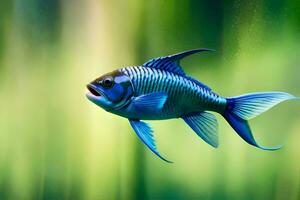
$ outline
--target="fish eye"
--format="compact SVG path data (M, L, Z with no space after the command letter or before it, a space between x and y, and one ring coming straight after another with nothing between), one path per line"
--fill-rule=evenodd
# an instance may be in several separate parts
M101 81L103 87L107 88L111 88L112 87L114 83L112 77L107 77Z

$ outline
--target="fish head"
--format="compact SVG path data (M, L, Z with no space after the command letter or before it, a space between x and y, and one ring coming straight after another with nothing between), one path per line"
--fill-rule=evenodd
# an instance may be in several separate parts
M107 111L111 111L119 109L125 106L129 102L131 98L134 94L134 90L131 81L130 77L125 74L119 70L115 70L115 71L105 74L94 80L87 85L88 92L86 94L87 98L94 103Z

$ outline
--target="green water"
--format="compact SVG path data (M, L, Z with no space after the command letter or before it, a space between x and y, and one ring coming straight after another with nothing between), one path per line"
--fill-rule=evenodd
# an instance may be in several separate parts
M255 91L284 91L300 96L300 2L296 0L229 1L189 0L185 1L93 0L29 0L1 0L0 9L0 199L24 200L29 199L72 199L102 200L116 199L191 200L198 199L221 200L251 200L256 199L295 200L300 199L300 102L286 102L250 121L255 136L260 144L272 146L284 143L284 149L274 152L266 152L250 146L237 136L222 117L218 116L220 141L220 148L214 149L205 143L181 120L158 121L152 122L158 147L161 153L175 163L168 164L160 160L144 146L132 130L127 120L105 112L87 100L85 96L85 85L99 75L120 67L141 64L151 58L200 47L216 49L216 53L205 53L186 58L182 63L186 72L206 84L222 96L232 96Z

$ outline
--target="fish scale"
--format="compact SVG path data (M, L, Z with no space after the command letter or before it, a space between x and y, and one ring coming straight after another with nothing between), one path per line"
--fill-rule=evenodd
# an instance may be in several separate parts
M220 111L225 108L226 104L226 99L201 86L197 84L191 80L179 75L164 70L153 68L141 66L133 66L122 68L120 71L124 73L130 77L134 86L135 90L135 96L138 96L154 92L164 92L168 94L168 98L162 111L160 114L160 118L168 118L174 115L177 117L180 117L187 112L201 111L208 108L213 111ZM187 103L187 99L189 100Z

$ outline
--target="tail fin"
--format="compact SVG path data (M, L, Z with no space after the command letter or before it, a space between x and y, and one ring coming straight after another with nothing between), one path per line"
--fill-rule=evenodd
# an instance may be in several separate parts
M260 146L255 140L253 136L250 128L247 121L248 120L253 118L268 110L274 106L282 102L287 100L300 99L290 94L281 92L266 92L264 93L252 93L240 96L235 97L227 98L227 105L226 109L223 114L224 117L232 127L239 135L241 137L248 143L261 149L266 150L276 150L281 148L283 146L271 147L272 148Z

